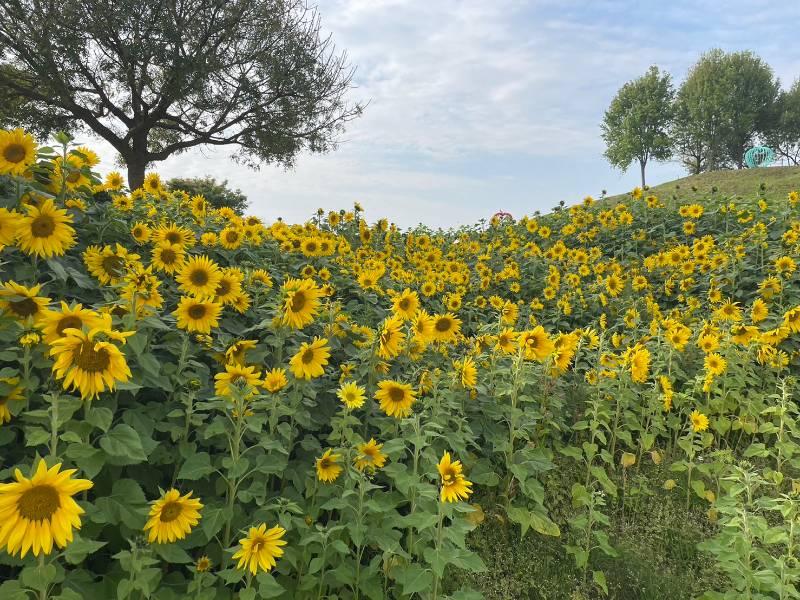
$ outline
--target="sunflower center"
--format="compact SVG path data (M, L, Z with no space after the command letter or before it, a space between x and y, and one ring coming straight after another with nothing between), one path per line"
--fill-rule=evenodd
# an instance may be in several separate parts
M409 307L410 300L407 298L403 298L399 303L399 308L404 311L407 311Z
M7 146L4 150L3 157L9 162L16 163L20 163L25 159L26 153L25 147L21 144L17 143L12 143Z
M331 463L329 458L322 458L320 461L320 469L323 470L327 469L331 467Z
M196 286L204 286L208 284L209 278L209 274L206 270L202 269L198 269L192 271L189 278L192 283Z
M77 352L73 356L75 364L84 371L94 373L105 371L110 364L110 356L105 347L95 351L95 341L87 340L82 342L81 346L77 348Z
M12 312L21 317L26 317L34 315L39 311L39 306L32 298L27 298L17 301L13 301L8 304Z
M176 244L181 242L182 241L182 237L178 232L170 231L165 235L165 239L171 243Z
M69 173L68 173L66 177L66 181L73 184L78 182L80 179L81 175L80 171L73 171Z
M167 264L173 264L177 259L177 253L170 249L163 249L160 256L162 263Z
M124 259L116 255L108 256L103 258L102 263L103 269L110 275L114 277L120 276L124 273L125 261Z
M391 400L396 403L402 402L405 398L405 393L403 389L399 387L394 386L389 389L389 396Z
M445 332L449 331L451 327L451 323L450 319L445 318L437 320L435 327L437 331L441 332Z
M234 231L228 231L225 236L226 241L229 243L234 243L238 241L239 237L239 236L238 232Z
M52 235L55 230L56 226L55 220L50 215L40 214L31 222L31 232L34 237L41 238L46 238Z
M206 307L201 304L195 304L190 307L187 312L190 318L197 320L204 318L206 314Z
M301 358L303 364L308 364L314 361L315 354L314 349L308 347L304 352Z
M230 293L231 289L231 285L229 281L222 279L219 284L216 292L218 296L225 296Z
M181 515L182 509L181 504L177 502L167 502L162 508L160 515L161 522L171 522L177 519Z
M291 310L294 312L298 312L302 311L306 304L306 296L302 291L298 291L293 295L291 303Z
M20 515L24 518L33 521L40 521L49 520L55 512L59 509L61 504L58 492L55 488L50 485L35 485L20 496L17 507Z
M73 315L69 315L60 319L56 328L57 335L62 335L66 329L72 328L77 329L81 329L83 324L82 320L78 317Z

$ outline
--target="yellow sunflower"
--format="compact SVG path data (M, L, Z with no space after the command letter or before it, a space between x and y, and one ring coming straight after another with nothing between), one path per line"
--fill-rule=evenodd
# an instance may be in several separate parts
M11 316L22 324L31 318L35 324L41 320L50 301L48 297L41 297L37 295L41 289L41 285L36 285L30 288L19 284L13 281L9 281L0 286L0 311Z
M79 492L90 489L94 484L88 479L72 479L75 469L61 471L61 462L48 469L45 460L40 460L36 470L31 478L24 477L19 469L15 469L15 482L0 485L0 548L4 548L10 555L24 558L30 550L35 556L51 554L54 544L59 548L65 548L73 539L73 529L81 529L80 517L84 512L72 497Z
M84 262L89 272L102 284L116 285L124 278L128 271L141 266L139 255L131 252L119 244L112 246L108 245L101 248L95 245L88 246L83 255Z
M19 220L17 231L18 245L26 253L44 258L63 255L75 242L75 230L68 224L72 222L72 217L65 210L56 208L52 200L48 198L38 206L30 205L25 205L26 215Z
M312 322L318 310L319 304L319 299L323 294L312 279L289 279L282 287L284 298L284 306L283 323L294 329L301 329Z
M523 349L525 360L531 360L535 359L540 362L544 361L555 349L555 345L542 326L538 326L531 330L520 333L518 337L518 344Z
M173 542L185 538L198 523L201 517L200 510L204 505L196 498L192 498L192 491L182 496L178 490L170 489L158 500L154 502L149 513L149 518L142 530L148 534L148 542L161 544Z
M360 471L366 470L372 472L383 467L385 465L387 457L381 451L383 444L378 444L373 437L366 443L360 444L357 449L359 454L354 458L355 467Z
M185 227L173 223L159 227L153 232L152 239L156 242L167 242L171 244L177 244L185 248L189 248L193 246L195 242L195 235L193 231Z
M248 570L255 576L259 570L267 572L276 566L276 559L282 556L284 551L281 547L288 543L282 539L286 530L278 525L268 530L266 524L262 523L257 527L251 527L246 537L239 540L240 546L239 550L233 555L233 559L238 559L237 568L241 570Z
M150 239L151 235L151 230L147 224L140 222L136 222L131 228L130 232L135 241L140 244L146 243Z
M690 416L691 427L694 432L701 432L707 430L709 425L709 421L707 416L703 414L696 410L694 410Z
M242 294L242 283L244 276L242 272L238 268L228 267L221 270L221 277L218 283L214 294L217 301L226 305L234 303L237 297Z
M4 423L10 422L12 416L8 406L8 402L24 400L23 392L24 388L20 385L18 377L0 378L0 384L7 388L7 391L0 391L0 426Z
M402 343L406 336L405 332L402 329L403 325L403 321L401 317L394 315L384 321L380 334L379 341L378 356L387 360L397 356L402 351Z
M357 385L355 382L349 382L342 385L338 391L337 396L348 409L353 409L360 408L365 403L365 388Z
M209 334L212 328L218 326L222 305L214 301L198 297L193 297L183 296L180 300L177 308L172 314L176 317L178 328L186 330L193 333L198 333Z
M290 367L295 377L299 379L310 379L322 376L324 373L324 366L328 364L328 359L330 355L330 349L326 338L315 337L312 343L304 342L298 351L290 360Z
M70 306L62 300L60 310L45 309L40 321L40 325L46 343L51 344L64 335L66 329L82 329L86 326L89 330L102 326L105 322L102 316L95 311L85 308L80 304L74 304Z
M452 461L449 452L445 452L438 465L438 470L441 480L441 490L440 497L442 502L456 502L460 500L466 500L472 492L471 488L472 483L466 480L462 472L462 465L460 461Z
M36 160L36 145L32 136L21 129L16 129L10 131L0 130L0 175L22 176L27 169Z
M316 468L317 478L324 483L332 483L337 479L343 470L341 466L338 462L342 456L334 453L328 448L320 458L316 459Z
M454 366L457 375L462 386L467 389L475 389L477 382L477 369L474 360L470 357L465 357L463 360L454 362Z
M252 388L256 388L263 384L260 378L260 371L253 366L247 367L234 364L227 364L225 367L225 372L216 374L215 379L215 394L218 396L232 396L234 392L234 388L238 388L242 389L246 386ZM251 390L248 396L256 394L255 390Z
M276 393L285 387L288 383L286 375L286 370L282 368L274 368L265 374L263 385L265 389L271 393Z
M178 244L173 244L167 241L161 241L153 248L151 258L151 263L153 267L168 274L172 274L181 269L185 262L185 251L184 247Z
M434 316L433 337L436 341L443 342L450 342L456 339L460 330L461 320L457 318L451 313Z
M227 226L219 233L219 242L222 247L229 250L234 250L240 247L244 238L244 234L241 228L233 226Z
M18 230L20 226L22 215L15 211L0 207L0 250L5 246L12 245L16 239Z
M375 399L379 401L381 409L389 416L400 418L404 418L408 416L412 413L412 406L416 400L416 394L412 389L411 384L405 384L392 380L384 380L378 383L378 391L374 394Z
M196 256L189 259L181 269L176 279L182 291L192 295L213 297L222 278L222 272L218 265L206 256Z
M95 339L99 334L119 338L119 334L105 329L97 328L92 330L87 334L80 330L71 328L65 330L63 336L51 343L50 354L54 359L52 370L57 379L63 379L63 389L80 390L82 399L92 399L105 390L114 390L117 381L125 382L130 379L131 373L124 355L116 345L109 341L99 341Z
M426 345L434 339L434 331L435 319L433 317L423 310L418 310L412 321L412 329L414 333L414 340L418 343L424 346Z
M413 318L420 306L419 298L416 292L406 288L403 292L396 295L394 299L392 308L397 315L404 320L410 320Z

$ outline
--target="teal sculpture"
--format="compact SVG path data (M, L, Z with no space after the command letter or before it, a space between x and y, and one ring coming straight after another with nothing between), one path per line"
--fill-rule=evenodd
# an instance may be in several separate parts
M749 149L745 154L744 161L748 168L769 167L775 160L775 154L772 148L764 146L757 146Z

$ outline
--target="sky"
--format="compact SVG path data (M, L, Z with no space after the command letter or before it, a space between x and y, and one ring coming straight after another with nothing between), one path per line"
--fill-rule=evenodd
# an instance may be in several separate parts
M280 217L289 222L305 222L320 207L326 210L364 206L369 221L385 217L404 228L423 223L434 228L471 225L503 209L516 217L550 209L563 200L571 205L585 196L629 191L640 181L636 165L625 174L610 167L604 159L600 125L605 110L618 89L654 64L670 72L678 85L703 51L718 47L726 51L752 50L769 63L786 89L800 74L800 46L797 42L800 3L732 0L608 1L597 0L544 2L513 0L317 0L323 26L357 69L350 99L369 103L362 117L350 123L337 151L322 155L301 155L292 171L266 166L255 172L230 160L226 148L196 149L157 164L154 168L165 178L212 175L243 191L250 198L250 212L270 222ZM648 166L648 183L655 184L685 175L677 162ZM114 170L114 153L105 147L100 171Z

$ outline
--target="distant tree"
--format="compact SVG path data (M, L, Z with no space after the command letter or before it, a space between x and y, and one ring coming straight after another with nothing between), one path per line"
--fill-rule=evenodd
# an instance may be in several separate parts
M624 171L628 169L633 162L638 162L640 169L642 186L646 185L645 174L646 166L650 160L667 160L671 157L673 144L668 133L673 117L673 90L670 75L653 66L640 78L625 84L618 92L605 113L602 125L603 138L607 145L605 156L612 165Z
M774 149L777 155L786 160L789 164L796 165L800 164L800 79L798 79L789 90L781 92L776 103L775 117L773 123L764 136L765 143Z
M770 129L775 113L775 105L780 86L771 69L764 61L749 51L726 54L717 48L703 55L690 71L676 96L676 118L673 133L677 151L690 171L712 170L734 166L741 169L744 165L744 154L757 138Z
M46 139L53 133L60 130L69 131L75 129L75 118L67 112L31 99L19 94L12 85L0 85L0 128L7 129L24 128L41 139ZM15 80L21 85L25 85L26 74L12 65L6 64L0 64L0 81ZM29 82L35 86L45 95L49 94L43 81Z
M215 208L229 207L239 214L244 214L248 204L247 198L239 189L233 190L229 188L227 180L220 182L209 176L199 178L172 178L165 183L170 191L181 190L185 191L191 196L200 195L204 196L207 202Z
M264 162L291 166L300 151L324 152L334 148L345 123L360 114L362 106L345 101L354 74L344 53L337 53L329 36L322 35L319 14L303 0L178 0L146 2L139 0L65 0L43 3L39 0L0 0L0 63L14 67L0 71L0 89L10 89L16 96L70 115L114 146L127 167L130 188L141 187L147 165L199 145L236 147L236 157L252 167Z

